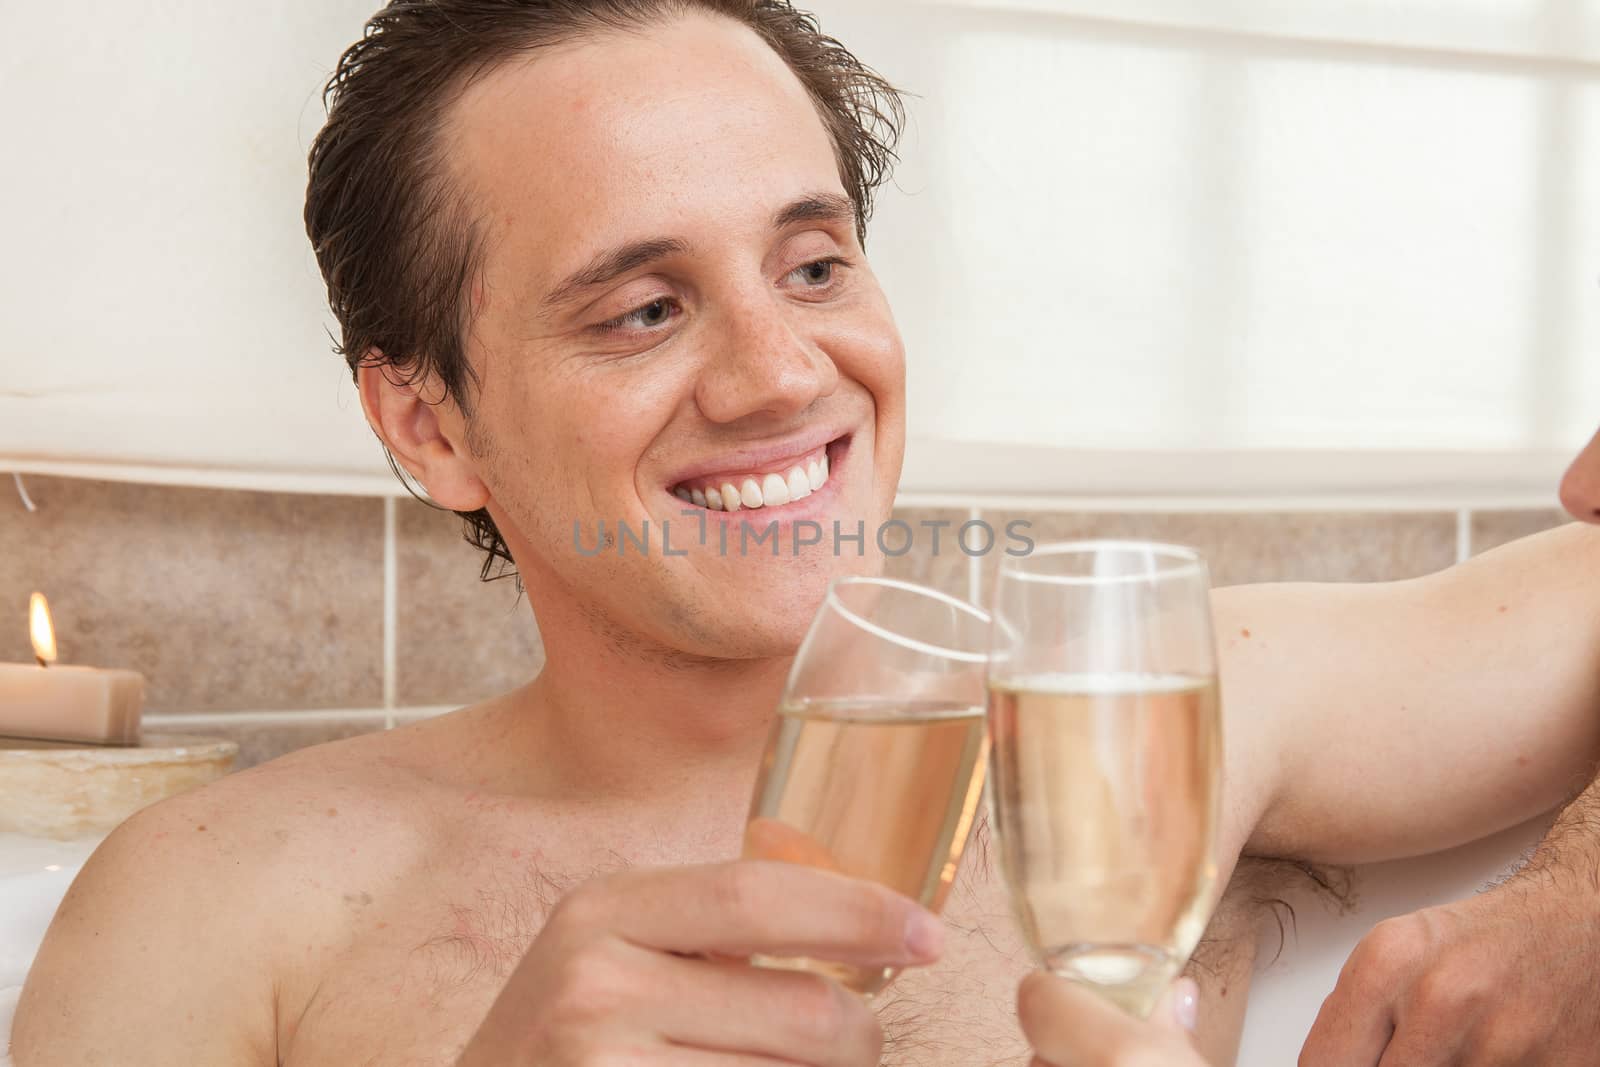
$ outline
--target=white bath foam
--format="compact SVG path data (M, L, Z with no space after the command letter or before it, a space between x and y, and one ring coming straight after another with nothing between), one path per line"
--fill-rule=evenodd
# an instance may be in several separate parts
M13 1067L10 1052L11 1027L24 980L62 897L101 838L97 836L70 841L60 841L0 832L0 1067Z

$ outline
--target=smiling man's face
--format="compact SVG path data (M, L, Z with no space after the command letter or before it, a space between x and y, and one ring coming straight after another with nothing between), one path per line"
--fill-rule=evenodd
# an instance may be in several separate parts
M747 28L696 14L633 33L603 34L502 65L471 85L454 108L443 138L444 153L485 237L480 284L473 289L467 349L479 379L463 441L491 497L489 507L534 595L565 595L603 629L691 655L737 658L791 653L833 576L875 570L874 529L889 513L904 451L904 356L889 309L863 255L829 138L807 93L778 56ZM584 549L593 550L600 521L612 537L619 520L638 532L648 519L652 536L647 559L630 544L586 558L574 545L574 522ZM741 552L740 522L759 530L776 520L781 543L775 559L769 541ZM825 533L823 544L793 554L793 523L813 519ZM866 557L849 541L834 554L833 522L849 534L865 523ZM663 554L659 527L670 519L674 553Z

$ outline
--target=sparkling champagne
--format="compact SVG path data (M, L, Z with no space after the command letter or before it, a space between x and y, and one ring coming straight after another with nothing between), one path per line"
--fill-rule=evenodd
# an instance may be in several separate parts
M1003 863L1023 931L1050 970L1094 986L1132 1013L1144 1018L1183 964L1203 933L1216 874L1214 842L1222 754L1218 692L1215 678L1132 674L1043 674L1003 680L990 686L994 805Z
M803 863L879 882L938 912L955 876L982 792L988 743L983 708L950 703L894 701L806 701L783 704L767 747L745 836L744 856ZM821 971L860 993L875 994L894 976L892 971L810 960L762 959L760 963Z

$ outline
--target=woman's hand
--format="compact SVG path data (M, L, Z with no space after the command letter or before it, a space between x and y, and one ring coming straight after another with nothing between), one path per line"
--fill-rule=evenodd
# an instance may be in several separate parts
M1187 1039L1196 1022L1198 994L1192 979L1180 979L1152 1012L1151 1021L1139 1021L1087 988L1043 971L1028 975L1019 988L1018 1014L1022 1029L1036 1053L1031 1067L1205 1067L1205 1062Z

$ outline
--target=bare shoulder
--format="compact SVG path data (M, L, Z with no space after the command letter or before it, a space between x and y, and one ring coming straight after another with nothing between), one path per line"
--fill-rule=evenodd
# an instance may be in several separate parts
M1499 597L1490 608L1514 610L1519 606L1541 609L1549 598L1565 591L1580 597L1592 591L1592 582L1600 572L1600 527L1576 522L1571 522L1482 551L1464 563L1432 577L1431 591L1440 597L1452 598L1466 609L1483 608L1488 598ZM1544 615L1557 614L1545 608Z
M409 756L417 738L398 731L315 746L150 806L126 821L98 847L65 896L30 972L14 1021L11 1045L18 1067L60 1064L276 1063L278 1002L304 954L331 940L348 907L342 897L419 861L435 831L428 820L424 766Z

